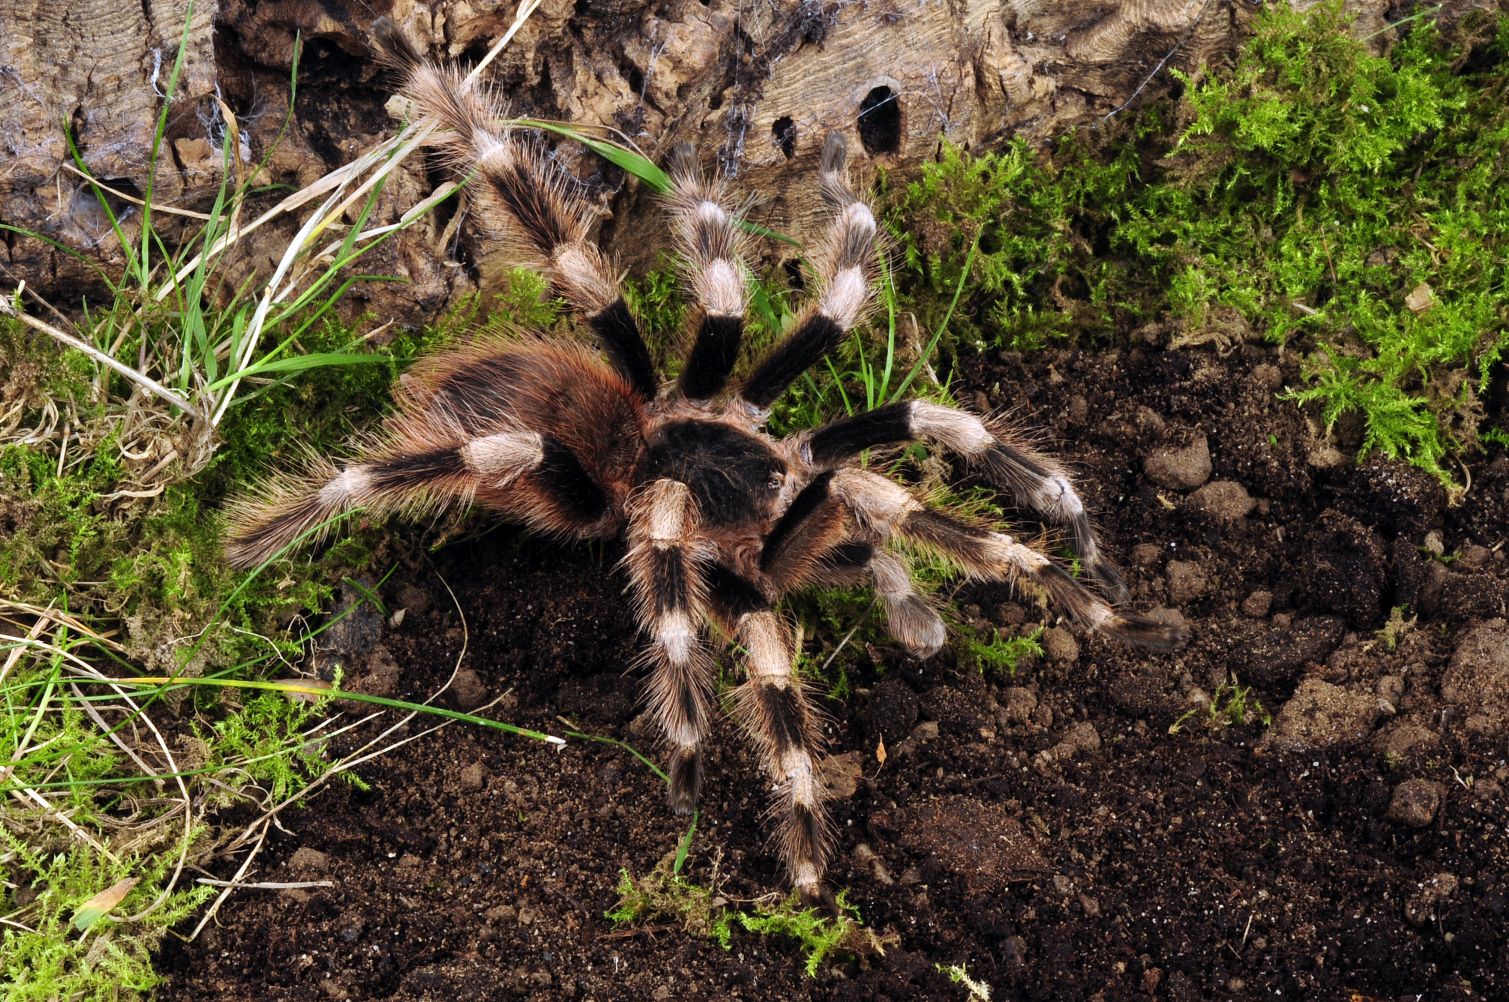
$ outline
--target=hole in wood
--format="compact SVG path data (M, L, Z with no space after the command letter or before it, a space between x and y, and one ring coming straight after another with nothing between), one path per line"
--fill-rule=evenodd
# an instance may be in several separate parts
M870 91L861 102L857 123L861 143L866 152L872 155L897 152L900 146L901 130L901 111L898 97L892 89L886 86L877 86Z
M788 289L798 292L803 292L807 286L798 258L793 257L786 260L781 264L787 280Z
M796 132L792 118L788 116L783 116L774 121L772 125L772 137L786 159L792 159L795 151Z

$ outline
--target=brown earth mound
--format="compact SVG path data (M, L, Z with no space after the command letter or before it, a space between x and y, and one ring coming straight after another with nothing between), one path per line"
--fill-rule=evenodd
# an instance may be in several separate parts
M1056 431L1128 573L1137 607L1177 607L1195 637L1186 651L1155 656L1056 627L1015 678L985 678L944 656L924 664L880 648L848 701L832 704L831 751L861 765L853 793L835 804L839 838L833 874L873 928L896 938L884 957L833 963L808 980L788 942L736 931L731 952L667 924L616 928L605 919L620 866L647 872L684 834L652 773L621 749L579 741L559 749L458 724L363 767L367 788L331 787L288 815L251 879L332 882L330 887L239 892L199 941L168 946L161 960L174 977L163 999L965 998L937 967L964 963L1002 999L1509 998L1508 626L1509 456L1478 458L1464 503L1451 508L1432 479L1391 461L1356 465L1316 439L1301 412L1274 392L1298 377L1272 349L1247 347L1231 354L1136 349L963 359L964 400L1030 401L1037 420ZM389 585L383 599L406 616L367 649L345 652L353 687L421 699L448 676L462 647L462 620L440 579L454 589L469 637L454 702L468 706L510 692L493 715L554 732L573 726L652 748L637 718L636 635L624 603L616 549L562 548L503 529L435 553L433 567ZM763 783L732 726L716 734L687 876L737 901L783 888L765 841ZM964 586L953 599L964 619L993 624L1028 622L1039 613L1000 586ZM1213 725L1207 701L1229 710L1231 677L1251 687L1248 724ZM1258 724L1254 698L1274 717Z

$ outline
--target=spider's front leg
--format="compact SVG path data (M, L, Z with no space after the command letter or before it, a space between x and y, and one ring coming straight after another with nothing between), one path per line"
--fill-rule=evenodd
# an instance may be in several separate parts
M983 419L963 410L919 400L889 405L832 423L813 432L806 445L812 463L820 468L835 468L852 460L868 448L923 440L961 455L990 482L1009 491L1021 504L1049 522L1067 527L1082 567L1113 602L1125 602L1129 593L1115 565L1104 556L1087 512L1066 470L1060 463L1033 447L1003 419Z
M645 400L656 396L657 377L639 326L622 293L615 266L589 236L593 211L535 141L521 139L500 124L509 118L493 91L464 79L457 71L424 61L390 25L386 41L391 59L408 72L403 92L425 116L441 127L430 141L451 157L462 173L475 171L467 192L485 231L513 252L510 257L544 272L599 340L614 370Z
M822 790L816 771L820 742L817 717L801 682L794 674L795 640L789 624L767 605L739 615L734 632L745 653L746 680L735 692L736 711L774 784L770 813L776 824L781 855L793 885L807 902L835 907L823 880L831 844L831 833Z
M640 622L652 639L648 654L653 665L648 699L670 748L669 795L671 806L678 814L689 814L694 809L702 778L702 742L708 728L713 666L700 632L707 600L707 571L713 555L711 546L698 538L698 508L689 488L678 480L658 479L632 497L629 507L628 551L625 558Z
M692 335L691 347L676 387L689 400L704 401L716 396L722 389L738 358L748 297L748 273L743 254L745 238L737 217L724 205L725 191L720 182L704 177L698 169L693 148L683 142L672 153L672 214L695 304L687 319Z
M819 292L802 312L790 334L781 339L760 358L738 392L741 400L754 411L767 413L775 400L806 370L834 350L871 305L873 280L877 267L877 225L869 205L851 188L845 168L846 148L842 134L833 131L825 140L820 163L821 194L834 213L826 236L813 255Z

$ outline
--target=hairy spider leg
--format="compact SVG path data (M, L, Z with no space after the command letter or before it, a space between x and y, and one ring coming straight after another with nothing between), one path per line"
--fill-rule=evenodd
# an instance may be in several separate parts
M821 290L804 311L791 334L772 347L757 364L740 391L743 401L763 412L806 370L836 348L872 302L872 284L877 262L877 227L871 208L850 187L844 167L846 152L842 135L830 132L823 149L820 178L823 196L835 214L823 244L814 258Z
M669 799L674 812L688 815L695 806L703 775L702 743L709 727L713 674L711 658L701 635L707 600L707 568L713 557L713 546L700 537L697 505L687 485L670 479L657 479L635 493L629 504L628 549L625 560L639 621L651 640L647 654L651 669L647 700L670 748Z
M630 386L584 347L525 340L506 347L484 341L459 346L419 364L400 381L399 413L387 420L383 437L344 467L318 457L303 474L273 476L258 493L233 508L226 552L234 565L257 564L341 513L362 507L379 514L428 511L449 503L477 503L546 533L581 538L616 534L628 472L643 448L641 409Z
M794 675L795 641L790 625L768 605L742 614L733 626L735 635L744 652L745 682L735 690L735 708L739 719L761 757L773 784L769 813L776 828L779 851L794 887L806 900L832 907L832 900L822 881L833 837L816 768L821 748L817 716L800 680Z
M442 128L431 141L448 156L457 173L476 172L468 191L483 225L512 252L510 256L543 272L599 339L614 369L645 399L654 398L659 382L638 325L622 294L618 274L600 248L588 238L592 213L557 167L547 159L537 142L520 140L496 123L506 119L506 110L492 93L477 85L467 83L457 70L404 59L408 74L402 93Z
M686 280L694 294L696 306L687 320L692 344L677 384L681 393L690 400L707 400L720 393L737 361L748 298L749 276L744 253L745 238L737 217L726 208L724 186L701 175L691 144L677 144L671 156L672 176L671 213L679 245L687 265Z
M924 659L935 655L946 639L945 627L936 610L916 591L906 565L897 557L874 545L853 539L854 522L842 500L832 491L833 471L821 474L799 493L766 538L758 564L778 596L809 584L858 583L868 575L884 608L890 634L915 655Z
M367 459L341 467L324 459L302 476L279 476L266 483L263 496L233 508L226 550L232 566L245 567L262 563L290 544L343 513L358 508L378 511L421 510L451 501L468 501L484 487L494 490L505 488L525 473L539 468L547 453L544 437L530 431L505 431L449 445L428 446L400 438L382 452Z
M917 590L907 563L898 555L874 544L850 541L834 549L819 562L812 577L815 584L827 584L869 577L885 613L888 633L914 656L924 660L933 656L944 646L947 631L943 619L928 598Z
M833 488L862 524L886 538L900 539L949 558L974 577L1015 583L1026 580L1046 594L1053 606L1065 612L1073 621L1126 642L1154 649L1173 649L1186 640L1185 628L1132 613L1120 612L1080 583L1050 557L1008 535L971 524L946 513L926 507L901 486L867 471L849 468L835 474Z
M813 465L826 469L842 466L869 448L923 440L958 454L995 486L1005 489L1023 506L1050 522L1067 528L1083 569L1113 602L1125 602L1130 595L1116 566L1104 556L1096 532L1067 471L1062 465L1027 442L1023 435L1000 418L984 419L959 409L919 400L885 406L834 422L812 432L805 445Z

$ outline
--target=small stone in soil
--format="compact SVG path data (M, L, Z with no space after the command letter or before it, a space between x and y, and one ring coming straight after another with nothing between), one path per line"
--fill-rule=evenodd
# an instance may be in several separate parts
M1421 748L1429 747L1439 740L1438 735L1426 727L1412 720L1400 720L1392 723L1381 731L1375 739L1374 746L1388 761L1397 762L1403 761L1413 752Z
M1000 715L1006 725L1022 725L1029 722L1038 702L1037 697L1031 689L1015 686L1006 688L1004 695L1005 703Z
M289 859L287 865L288 869L294 872L315 875L327 872L329 865L329 856L323 852L306 846L296 850Z
M481 763L472 763L462 769L459 776L460 785L462 790L468 792L476 792L482 790L485 782L485 774Z
M1075 663L1079 659L1080 651L1078 641L1071 632L1060 627L1051 627L1044 631L1043 642L1045 651L1049 659L1056 663L1067 665Z
M477 672L471 669L462 669L457 672L449 691L450 700L453 705L464 710L474 709L488 700L488 690Z
M1242 602L1241 607L1243 614L1255 618L1266 616L1271 606L1273 598L1272 592L1260 589L1253 592Z
M1262 752L1271 750L1300 751L1331 747L1361 740L1369 734L1380 713L1375 695L1354 693L1316 678L1307 678L1280 710L1270 731L1261 738L1255 750Z
M1191 508L1218 520L1228 522L1240 521L1254 509L1256 502L1241 484L1231 481L1215 481L1205 485L1188 497L1185 503Z
M1198 434L1190 444L1182 448L1162 448L1149 453L1144 462L1144 471L1149 479L1163 487L1185 490L1196 488L1205 483L1212 471L1211 459L1207 439L1204 434Z
M1198 561L1171 560L1166 569L1169 599L1172 604L1178 606L1187 605L1204 595L1209 589L1210 583L1204 565Z
M1441 872L1432 876L1425 881L1418 892L1405 903L1404 914L1407 921L1416 926L1421 926L1427 923L1437 910L1437 906L1448 899L1456 892L1459 882L1455 875L1445 872Z
M1430 824L1441 805L1444 795L1444 787L1439 783L1419 778L1403 780L1395 788L1386 814L1390 820L1415 828L1424 828Z

